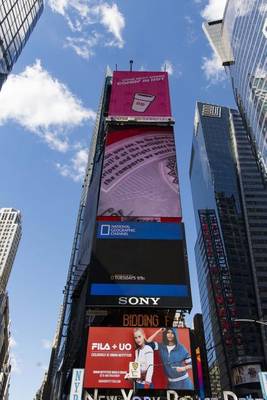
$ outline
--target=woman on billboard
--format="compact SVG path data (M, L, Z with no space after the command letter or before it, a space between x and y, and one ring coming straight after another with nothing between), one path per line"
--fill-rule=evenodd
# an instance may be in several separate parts
M147 343L151 345L155 350L159 350L164 370L168 380L168 389L183 390L194 390L193 385L190 378L188 374L188 370L192 368L192 362L191 357L189 353L185 347L180 343L177 337L177 329L171 328L162 328L158 330L147 339ZM162 343L153 340L162 332Z
M135 351L135 362L138 362L140 364L141 372L141 378L136 381L136 389L153 389L152 379L154 370L154 352L151 345L148 345L146 339L144 331L142 328L135 328L134 331L134 338L136 350ZM124 379L129 379L127 374Z

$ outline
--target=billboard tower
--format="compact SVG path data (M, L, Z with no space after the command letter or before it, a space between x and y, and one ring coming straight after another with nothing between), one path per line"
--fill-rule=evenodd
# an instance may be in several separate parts
M185 244L181 210L175 146L169 94L168 77L167 72L126 72L118 71L113 73L113 77L107 122L107 130L97 215L96 234L90 271L89 306L124 307L137 307L176 308L191 309L191 303L188 273L186 266Z
M172 326L176 311L185 312L190 311L192 307L184 228L182 220L176 153L167 72L126 71L116 71L106 79L95 131L93 137L76 231L74 251L65 292L65 305L63 309L57 344L52 364L53 372L47 384L51 390L48 398L64 398L70 393L72 368L84 368L84 393L93 389L112 390L133 387L133 382L127 378L129 363L137 360L141 366L141 375L138 381L141 389L154 389L180 388L193 390L194 384L191 355L189 330L185 328L165 329ZM172 361L168 362L167 343L173 345ZM178 346L180 361L176 366Z

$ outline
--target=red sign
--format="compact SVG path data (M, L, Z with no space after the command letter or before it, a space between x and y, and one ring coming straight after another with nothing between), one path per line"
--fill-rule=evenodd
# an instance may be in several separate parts
M89 329L89 334L85 369L84 388L133 388L133 381L128 377L129 367L129 363L135 361L139 363L141 368L141 377L136 382L136 389L159 389L194 390L193 380L189 329L185 328L163 328L158 329L152 328L111 328L103 327L95 328L93 327Z
M181 222L181 210L174 135L173 128L154 127L119 129L108 133L102 174L100 198L98 210L98 220L126 220L133 219L172 222Z
M163 119L171 117L171 111L169 94L168 77L167 72L146 72L142 71L136 72L123 71L113 72L113 78L110 105L109 106L109 116L115 118L136 116L145 119L154 119L156 116Z
M216 302L218 315L222 333L224 340L230 355L233 351L233 342L240 346L241 337L239 327L233 323L232 319L237 313L232 290L231 277L227 261L224 252L223 244L215 211L207 209L205 210L199 210L199 214L202 231L209 269Z

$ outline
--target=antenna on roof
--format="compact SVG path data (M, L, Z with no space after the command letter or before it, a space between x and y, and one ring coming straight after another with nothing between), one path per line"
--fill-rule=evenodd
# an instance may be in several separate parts
M165 62L164 68L164 72L168 71L167 70L167 66Z
M133 64L133 60L130 60L130 72L132 72Z
M116 62L115 66L116 72L118 70L118 66Z

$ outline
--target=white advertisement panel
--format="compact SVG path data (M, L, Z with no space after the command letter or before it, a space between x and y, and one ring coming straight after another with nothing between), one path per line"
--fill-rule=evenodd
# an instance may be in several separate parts
M251 364L247 365L244 365L237 367L233 369L233 381L234 385L239 385L259 382L259 377L258 375L260 371L261 373L261 366L258 364Z
M83 383L84 373L84 369L73 369L72 378L71 388L69 400L81 400L82 398Z

